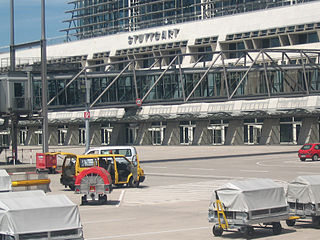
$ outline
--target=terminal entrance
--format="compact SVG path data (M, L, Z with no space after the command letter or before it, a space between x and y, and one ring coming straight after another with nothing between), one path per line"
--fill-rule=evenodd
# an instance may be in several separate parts
M250 125L244 125L244 143L249 144L258 144L260 143L261 133L262 125L252 124L248 124Z
M180 123L180 144L185 145L191 145L193 141L193 138L195 130L196 125L195 125L194 121L183 121L181 122Z

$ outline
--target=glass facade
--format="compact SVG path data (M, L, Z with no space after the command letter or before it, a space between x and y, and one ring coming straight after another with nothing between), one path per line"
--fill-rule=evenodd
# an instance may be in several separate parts
M118 0L114 1L106 0L73 0L68 2L74 8L66 13L71 13L71 18L64 21L69 23L69 27L63 30L70 36L74 36L78 39L88 38L98 36L112 34L124 31L133 31L153 27L166 25L211 18L227 15L235 14L263 9L283 6L311 1L311 0L292 1L286 0L205 0L155 0L151 1L145 0ZM270 43L265 43L269 45L277 44L277 41ZM237 46L238 50L242 46ZM311 39L316 36L310 36Z
M223 72L213 70L204 77L202 77L206 69L196 69L202 73L182 73L180 82L180 74L176 71L169 71L159 79L160 73L152 75L143 75L143 71L136 71L136 78L138 97L136 97L134 75L131 73L124 74L115 83L111 85L108 91L97 101L96 105L114 104L123 103L134 103L136 98L144 96L151 90L144 100L144 102L173 101L183 101L183 96L191 95L190 99L228 99L228 94L234 93L234 98L241 97L255 96L268 97L268 86L271 95L281 95L304 94L308 91L311 93L318 93L320 90L320 82L319 69L308 69L305 75L303 69L286 71L272 69L268 70L266 75L262 67L261 70L251 71L245 77L245 71L228 72L226 81ZM71 85L62 92L50 105L51 107L58 106L68 106L73 107L85 105L85 94L82 90L81 85L82 80L78 79L73 81ZM115 76L99 74L87 74L92 84L90 90L91 102L97 99L113 80ZM61 88L59 86L65 85L70 79L51 79L48 86L55 86L48 89L49 99L53 98ZM41 108L41 91L34 87L34 104L35 108ZM35 80L34 85L40 85L40 80ZM157 79L156 85L154 85Z

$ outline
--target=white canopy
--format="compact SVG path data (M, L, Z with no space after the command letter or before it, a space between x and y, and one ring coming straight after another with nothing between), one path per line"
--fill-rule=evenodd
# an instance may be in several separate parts
M0 234L9 234L7 235L30 233L54 231L81 228L80 215L79 216L78 206L70 201L65 195L52 195L46 196L39 191L32 191L30 192L9 192L4 195L0 194ZM31 197L32 193L33 192L35 194ZM9 197L11 193L13 197Z
M225 206L225 210L230 211L236 211L247 212L257 210L268 209L272 208L285 207L287 206L285 195L284 188L272 180L270 179L253 179L251 180L233 181L224 185L217 190L218 196L221 201ZM213 192L212 201L213 203L215 200L215 192Z
M287 195L288 202L297 202L305 204L307 203L311 203L315 204L320 203L320 175L310 175L308 176L300 176L298 177L288 184Z
M12 190L11 181L11 177L10 177L5 169L0 169L0 192L6 191L10 191Z

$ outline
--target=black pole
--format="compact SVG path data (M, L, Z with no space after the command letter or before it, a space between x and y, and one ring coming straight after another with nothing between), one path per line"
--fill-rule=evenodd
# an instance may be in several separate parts
M42 89L42 117L43 121L42 140L43 138L42 149L43 153L49 152L48 151L48 125L47 96L48 91L47 74L47 64L46 47L46 43L45 22L45 0L42 0L41 7L41 67Z

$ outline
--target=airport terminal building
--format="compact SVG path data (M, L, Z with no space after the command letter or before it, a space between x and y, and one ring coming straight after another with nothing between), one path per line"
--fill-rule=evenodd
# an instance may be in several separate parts
M47 44L49 131L49 145L85 145L85 117L89 117L85 109L86 104L90 106L90 145L225 145L260 144L303 144L307 142L319 142L320 125L320 1L264 0L163 0L159 1L119 0L69 0L68 28L62 30L66 36L63 43ZM40 48L35 47L16 51L16 72L10 72L9 51L0 52L0 99L3 104L6 99L13 98L15 104L9 107L0 103L0 144L10 144L10 126L6 118L11 112L30 108L34 114L19 121L19 145L41 145L42 133L41 119L35 117L41 108Z

